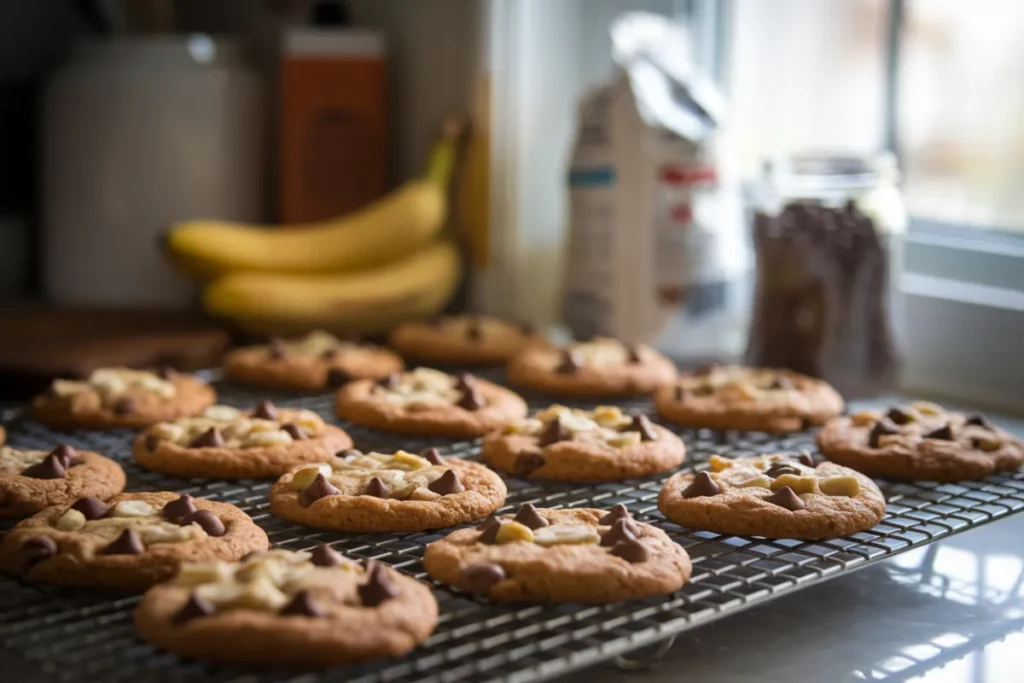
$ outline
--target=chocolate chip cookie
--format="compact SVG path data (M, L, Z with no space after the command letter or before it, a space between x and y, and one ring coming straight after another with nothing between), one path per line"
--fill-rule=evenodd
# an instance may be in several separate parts
M933 403L915 402L906 405L894 406L886 410L868 410L830 421L817 435L819 449L829 460L853 468L870 476L898 479L915 479L939 481L954 481L984 478L992 473L1018 469L1024 462L1024 441L997 427L981 414L970 415L949 411Z
M378 657L403 655L432 634L438 618L438 605L429 588L381 563L372 562L366 567L344 557L326 545L309 552L296 552L278 549L252 554L238 562L186 563L173 579L147 591L135 613L135 626L146 640L161 648L188 657L246 664L285 665L316 668Z
M601 406L589 411L554 405L530 418L507 425L502 432L491 434L484 438L482 456L491 466L520 477L572 481L613 481L659 473L679 467L685 459L685 446L677 436L662 427L655 425L642 413L623 414L618 407Z
M815 466L809 455L803 453L766 455L735 459L711 456L709 469L698 473L688 472L676 474L665 482L659 496L658 507L667 518L682 526L728 534L762 536L773 538L815 539L842 536L869 529L881 521L886 511L885 499L873 481L858 472L828 462Z
M225 355L224 370L226 378L247 384L292 391L320 391L339 387L355 379L376 379L403 370L402 359L387 349L340 339L326 332L315 331L300 339L288 340L273 337L268 344L236 349Z
M529 348L518 354L510 361L506 371L509 382L515 385L549 395L585 398L611 398L652 394L658 386L672 381L677 374L673 362L643 344L626 344L610 338L597 338L588 342L572 344L562 349L548 348Z
M426 362L444 365L501 365L517 353L530 346L546 346L548 342L544 336L538 334L532 325L519 325L489 316L479 315L463 315L450 317L441 317L429 322L406 323L396 328L389 337L389 345L404 355Z
M167 369L153 372L116 368L94 370L85 381L55 380L46 393L37 396L32 403L32 416L41 423L60 430L130 428L140 428L159 422L197 414L214 403L216 394L211 387L193 375L180 373Z
M675 383L663 386L657 392L654 402L659 416L668 422L689 427L719 430L743 430L779 433L794 432L822 424L843 411L844 402L840 395L826 382L786 370L759 369L736 366L715 366L681 375Z
M466 373L452 375L429 368L418 368L410 372L392 375L380 381L362 380L345 385L337 394L336 411L340 418L361 425L389 432L452 437L477 437L526 415L527 407L523 399L510 390Z
M618 506L610 511L591 509L549 510L526 505L515 515L489 519L477 527L457 530L426 548L422 565L433 578L463 590L501 601L578 602L597 603L616 602L670 593L679 589L691 576L691 564L687 553L661 530L633 519L624 506Z
M180 476L214 478L260 477L280 475L299 464L324 461L339 451L352 446L352 440L343 429L325 423L320 416L310 410L277 408L270 401L263 401L256 409L245 411L222 405L212 406L198 416L157 424L139 434L133 444L134 459L145 468Z
M106 502L92 497L82 498L72 504L51 507L19 523L3 537L0 547L0 570L29 581L138 590L172 577L182 562L234 560L254 550L265 550L268 545L266 534L243 512L234 506L167 492L119 494Z
M105 499L122 491L126 481L124 472L117 463L96 453L77 450L67 445L59 445L50 451L36 450L22 450L0 446L0 518L17 518L29 516L51 506L65 506L81 497L88 496Z
M270 493L271 509L274 514L303 525L340 531L373 533L382 532L417 531L447 527L483 518L505 504L506 486L499 476L481 464L453 458L441 459L436 449L428 449L422 456L402 451L393 454L367 453L351 450L327 462L296 468L279 479Z

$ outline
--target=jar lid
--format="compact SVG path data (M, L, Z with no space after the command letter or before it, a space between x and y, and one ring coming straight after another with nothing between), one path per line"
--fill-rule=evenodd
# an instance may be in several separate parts
M794 186L825 189L846 189L896 184L900 179L895 156L890 152L883 152L876 155L870 156L818 153L807 153L784 157L773 158L765 163L765 175L775 184L786 187Z

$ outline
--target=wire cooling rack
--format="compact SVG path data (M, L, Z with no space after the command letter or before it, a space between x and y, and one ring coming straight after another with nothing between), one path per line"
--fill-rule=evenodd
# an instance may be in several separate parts
M741 537L681 528L665 520L656 508L657 496L666 475L597 485L543 484L508 478L509 495L502 512L514 511L524 502L543 507L609 507L623 502L637 519L659 526L690 553L695 568L690 583L670 596L610 605L500 605L433 585L442 612L436 631L426 643L405 657L314 673L291 670L250 669L185 660L147 645L134 632L131 615L139 596L22 583L0 577L0 653L30 667L40 681L112 681L173 680L195 677L215 681L290 681L339 680L363 682L533 681L551 678L664 641L678 633L904 551L1008 515L1024 508L1024 471L958 484L880 482L889 503L887 518L874 529L847 537L815 542ZM128 477L128 490L174 490L238 505L266 530L274 545L300 550L328 541L351 557L379 559L408 574L428 581L420 562L425 545L447 533L343 534L305 528L271 516L267 496L272 480L215 481L175 478L143 470L131 462L131 432L81 432L63 436L19 417L7 425L12 446L46 448L59 441L104 453L122 462ZM688 465L700 469L712 453L735 457L765 452L814 448L811 433L779 438L761 434L681 430L688 447ZM476 442L396 437L342 423L360 449L415 450L437 445L444 454L473 458L477 453ZM310 408L334 422L331 396L302 397L272 395L278 404ZM249 407L267 394L220 384L220 402ZM528 397L534 409L551 401ZM641 401L624 407L650 408Z

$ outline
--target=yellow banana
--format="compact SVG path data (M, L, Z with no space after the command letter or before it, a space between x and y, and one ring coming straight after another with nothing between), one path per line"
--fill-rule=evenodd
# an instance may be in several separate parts
M206 287L203 297L204 306L209 313L234 320L248 329L296 330L315 327L366 332L383 331L402 321L433 316L442 310L453 294L460 278L460 260L457 248L449 242L438 242L416 253L382 267L338 274L291 274L239 272L224 275Z
M446 197L456 153L457 131L446 128L434 146L424 179L413 180L354 214L326 221L285 227L281 229L217 220L196 220L177 223L166 233L164 244L171 262L190 274L209 277L232 271L259 271L289 273L320 273L369 268L390 262L417 251L437 237L445 220L448 208Z

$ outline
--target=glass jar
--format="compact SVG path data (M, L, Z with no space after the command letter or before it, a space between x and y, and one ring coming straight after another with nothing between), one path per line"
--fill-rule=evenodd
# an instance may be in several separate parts
M872 157L803 156L766 163L765 176L754 203L753 235L756 261L756 288L746 359L749 365L787 368L827 380L847 398L869 397L890 390L897 384L900 367L903 308L898 286L907 218L899 188L895 159L890 153Z

